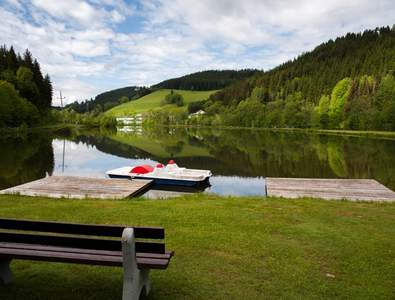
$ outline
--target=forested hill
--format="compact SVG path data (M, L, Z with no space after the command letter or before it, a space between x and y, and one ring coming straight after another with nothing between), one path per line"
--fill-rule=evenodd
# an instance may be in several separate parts
M211 98L216 101L220 101L225 104L245 99L250 95L254 86L260 86L264 88L265 102L279 98L285 98L288 94L297 91L302 92L303 96L317 104L321 95L329 93L338 81L346 77L354 77L366 74L374 76L381 76L391 70L395 70L395 30L388 27L384 27L374 30L367 30L362 33L350 33L345 36L329 41L318 46L312 51L301 55L295 59L287 62L250 80L242 81L230 86L215 94Z
M229 125L276 127L311 127L365 129L384 129L395 130L395 117L391 116L392 106L395 111L395 85L393 88L395 65L395 26L367 30L361 33L351 33L320 45L310 52L306 53L271 70L244 80L239 81L212 95L204 107L210 115L222 116L215 122ZM248 110L252 111L250 116Z
M95 99L87 100L81 102L77 102L77 101L67 105L66 108L70 108L79 113L83 113L91 111L102 112L110 109L113 107L126 102L137 99L146 95L152 91L145 87L131 86L127 87L116 89L102 93L96 96Z
M255 74L262 72L255 69L245 69L243 70L210 70L198 72L190 74L184 76L163 81L151 87L155 89L162 88L169 89L192 90L216 90L221 89L239 80L251 77Z
M43 75L38 61L34 59L30 51L26 50L23 55L15 52L12 46L9 48L2 46L0 48L0 127L17 127L23 124L30 126L39 122L41 117L47 113L51 107L53 90L51 81L49 75Z

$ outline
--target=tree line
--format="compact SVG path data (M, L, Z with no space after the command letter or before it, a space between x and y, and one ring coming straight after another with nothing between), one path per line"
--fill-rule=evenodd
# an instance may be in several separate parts
M371 130L382 130L395 131L395 79L393 73L385 75L381 78L365 75L353 78L347 77L336 83L330 94L323 94L316 105L308 100L300 91L290 94L284 99L278 99L266 103L262 102L263 88L259 87L254 88L251 96L234 106L224 109L217 117L217 121L222 125L252 127L285 128L309 128L332 129ZM215 122L216 118L212 117L205 121ZM210 107L206 110L210 113Z
M51 107L53 90L51 81L48 74L44 75L42 74L39 62L32 55L28 49L22 54L16 53L13 47L8 48L5 45L0 47L0 127L17 127L23 124L30 126L38 122L43 115L46 115Z
M198 72L190 74L177 78L169 79L152 86L153 89L163 88L164 89L198 90L202 91L207 90L214 90L221 89L239 80L251 77L255 74L261 73L261 71L254 69L245 69L243 70L210 70Z
M394 80L395 60L395 26L378 28L360 33L350 33L342 37L323 43L310 52L306 53L271 70L240 81L214 94L202 105L207 112L204 122L208 124L215 124L239 126L284 127L306 128L311 127L341 129L362 129L395 130L395 84Z
M30 126L38 122L41 116L45 115L51 107L52 101L52 92L53 92L51 80L48 74L44 75L42 74L39 62L32 55L28 49L22 54L16 53L13 47L7 48L5 45L0 47L0 127L16 127L23 124Z

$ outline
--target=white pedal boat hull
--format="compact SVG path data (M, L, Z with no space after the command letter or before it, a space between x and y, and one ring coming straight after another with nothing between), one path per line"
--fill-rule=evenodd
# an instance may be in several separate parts
M211 176L211 171L207 170L190 169L175 167L156 168L151 172L145 174L141 174L131 173L131 170L135 167L131 166L114 169L106 172L106 173L110 178L114 178L145 179L153 180L155 184L162 185L168 185L191 186L198 186L202 184L208 183L208 181Z

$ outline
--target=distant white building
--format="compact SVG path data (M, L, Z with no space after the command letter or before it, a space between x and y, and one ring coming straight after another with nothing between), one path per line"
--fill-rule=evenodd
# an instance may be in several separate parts
M204 115L206 112L202 110L200 110L194 113L190 114L189 114L188 118L190 119L191 118L198 116Z
M130 125L134 123L134 117L119 117L117 118L116 119L117 123L121 125Z
M117 123L120 125L131 125L135 124L139 125L142 124L143 120L143 116L141 113L133 116L127 117L120 117L116 118Z
M136 114L135 117L135 123L138 124L142 124L143 120L143 116L140 112L139 114Z

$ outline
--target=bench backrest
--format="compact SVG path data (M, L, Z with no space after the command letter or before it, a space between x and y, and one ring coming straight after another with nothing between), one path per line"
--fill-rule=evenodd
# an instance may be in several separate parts
M56 246L76 248L122 251L121 240L122 233L125 227L133 227L136 239L153 239L155 240L164 239L164 229L160 227L143 227L125 226L103 225L95 225L53 222L28 220L8 219L0 218L0 234L0 242L21 243ZM165 244L162 242L136 241L136 252L155 253L165 253ZM31 232L52 233L50 234L40 234Z

